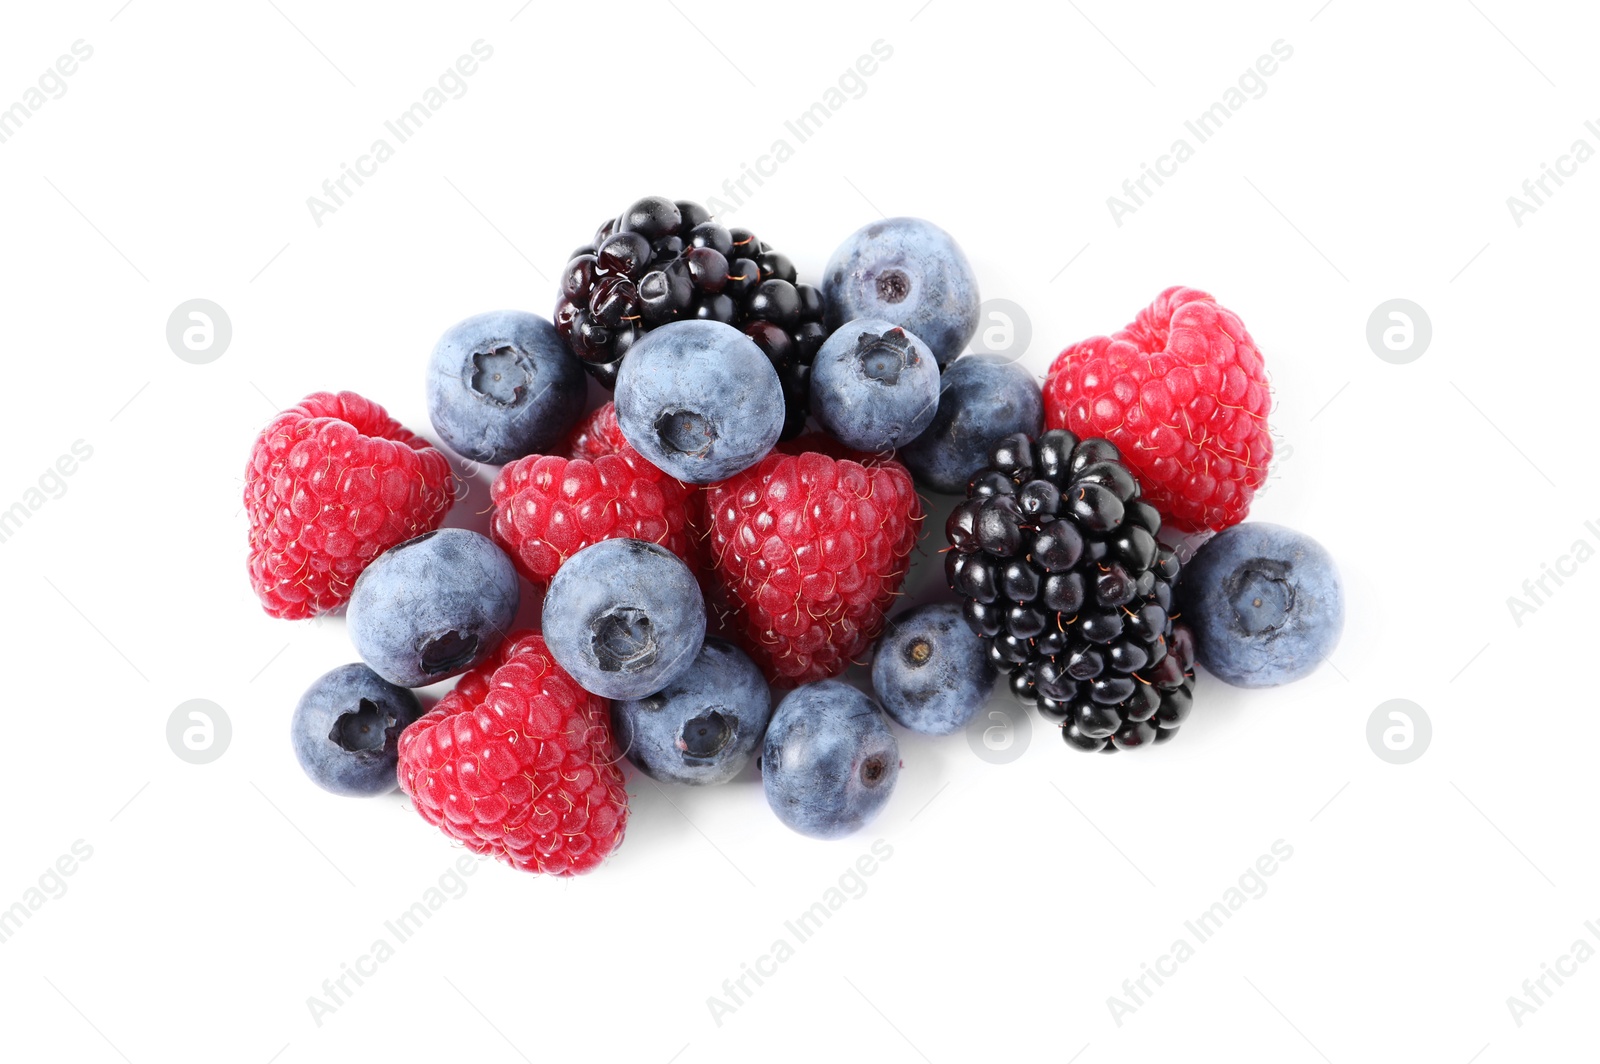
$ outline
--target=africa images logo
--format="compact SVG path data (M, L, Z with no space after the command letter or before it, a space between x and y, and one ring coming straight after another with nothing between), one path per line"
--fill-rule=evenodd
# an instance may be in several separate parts
M1184 934L1178 936L1166 952L1156 958L1153 964L1141 961L1139 975L1124 980L1121 987L1122 995L1113 994L1107 997L1107 1007L1116 1026L1121 1027L1127 1017L1149 1002L1157 989L1166 984L1165 980L1178 974L1180 967L1196 955L1199 947L1212 939L1248 902L1261 899L1268 891L1267 877L1274 875L1294 854L1293 846L1281 838L1271 844L1269 853L1263 854L1224 891L1220 898L1194 918L1184 922Z
M494 56L494 48L481 38L470 45L470 55L462 54L414 101L394 118L383 123L387 136L378 136L370 145L367 152L357 156L353 166L340 162L338 176L324 180L321 190L324 196L311 195L305 201L312 221L320 229L326 216L336 213L366 182L362 179L376 177L380 166L394 157L398 147L413 138L450 100L459 100L469 91L468 79L479 71L481 64Z
M873 841L869 853L864 853L838 877L836 885L830 885L819 899L795 917L783 923L785 934L777 936L767 951L756 957L753 965L742 961L740 973L723 981L720 994L711 994L706 998L710 1017L717 1028L749 1001L755 990L780 971L780 966L795 957L799 947L814 937L831 917L849 902L864 897L868 890L866 878L876 873L894 854L893 846L881 838Z
M1270 54L1263 54L1239 76L1235 85L1228 86L1220 97L1193 119L1184 121L1185 136L1176 137L1167 152L1157 156L1153 167L1141 161L1139 177L1124 180L1121 189L1123 196L1109 195L1106 202L1112 221L1120 229L1126 216L1136 213L1168 179L1176 176L1180 166L1194 157L1197 148L1219 133L1232 116L1242 110L1249 101L1263 98L1269 87L1267 79L1294 55L1294 48L1286 41L1280 38L1270 45Z

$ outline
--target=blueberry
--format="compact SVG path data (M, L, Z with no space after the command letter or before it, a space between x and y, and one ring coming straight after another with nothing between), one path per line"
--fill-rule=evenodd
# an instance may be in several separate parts
M659 545L635 539L612 539L593 544L570 557L552 579L543 606L543 631L552 656L584 689L608 699L638 699L662 690L693 665L702 646L707 623L702 594L693 574L680 559Z
M869 452L887 452L917 437L934 418L939 398L939 368L928 346L906 330L887 321L866 319L848 322L829 337L815 356L810 379L810 406L820 424L846 446Z
M521 311L498 311L471 316L447 330L436 345L429 366L426 391L429 414L435 430L453 451L472 460L498 465L543 450L565 437L582 414L587 382L581 366L549 321Z
M1043 427L1044 416L1041 389L1030 372L1002 356L972 355L955 360L942 375L938 405L933 421L922 434L899 450L898 457L924 486L942 493L959 495L965 492L970 478L987 464L989 448L1003 436L1020 432L1036 438Z
M1338 644L1344 621L1343 589L1335 563L1322 545L1302 533L1273 524L1254 522L1232 526L1208 541L1183 568L1179 593L1182 615L1194 632L1198 661L1221 680L1239 687L1268 687L1290 682L1308 675Z
M913 218L893 218L871 224L857 231L835 250L824 273L823 292L829 330L855 318L884 319L903 327L927 342L942 368L960 355L977 329L980 302L977 281L965 256L948 233L928 222Z
M520 600L519 580L510 559L486 537L465 529L448 528L426 533L393 547L374 560L357 579L348 608L348 627L352 641L363 660L385 680L407 687L424 686L463 672L485 659L497 647L514 620Z
M644 335L629 351L616 380L615 405L618 424L626 440L649 461L680 480L701 485L728 478L766 456L782 432L786 408L777 372L755 342L739 330L715 320L684 320L666 324Z
M930 735L947 735L966 726L986 701L995 683L995 674L987 662L984 644L963 619L961 606L951 603L933 603L912 608L894 617L877 646L872 666L872 686L888 717L908 729Z
M892 792L900 767L898 744L873 698L840 680L824 680L796 688L781 700L767 729L761 763L765 793L770 806L784 823L801 834L827 839L841 837L860 828L878 814Z
M725 640L709 636L689 668L659 692L645 698L612 703L612 716L617 744L629 759L649 776L660 781L707 785L727 783L741 771L762 741L771 713L770 691L761 670L747 655Z
M399 732L423 714L414 692L386 681L364 664L354 663L338 667L317 679L301 696L291 720L291 737L298 763L313 782L332 793L351 796L370 796L388 793L397 786L396 772Z

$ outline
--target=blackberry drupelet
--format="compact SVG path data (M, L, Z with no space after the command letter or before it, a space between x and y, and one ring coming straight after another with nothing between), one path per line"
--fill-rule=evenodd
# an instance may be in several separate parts
M1080 440L1067 430L1051 430L1034 439L1020 433L1003 437L990 448L988 463L969 483L967 500L956 507L947 523L946 572L950 587L963 597L966 622L983 638L990 663L1008 673L1011 691L1061 727L1065 741L1083 750L1112 752L1167 741L1191 712L1195 644L1189 630L1171 613L1179 564L1174 551L1156 542L1161 520L1112 444L1102 439Z
M715 320L739 328L759 346L778 371L788 409L782 439L800 434L807 418L811 362L826 336L820 290L798 282L794 263L743 228L723 228L700 204L647 196L598 228L592 244L577 249L564 269L554 315L555 327L589 372L607 389L614 387L622 358L643 333L670 321L692 318Z

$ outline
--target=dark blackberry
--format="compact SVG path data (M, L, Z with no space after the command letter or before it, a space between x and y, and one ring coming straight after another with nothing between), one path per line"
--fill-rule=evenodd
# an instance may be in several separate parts
M644 332L671 321L689 318L711 319L733 325L750 336L777 368L788 409L782 438L788 439L802 432L808 416L810 365L826 337L821 290L798 282L794 263L745 229L718 226L703 207L691 202L646 196L597 229L591 244L576 249L562 274L554 319L558 331L587 369L607 389L613 388L625 352Z
M1191 709L1195 648L1190 630L1169 612L1180 565L1173 550L1158 543L1159 515L1140 498L1140 488L1115 446L1102 439L1079 440L1066 430L1051 430L1034 439L1022 433L1003 437L991 447L989 464L970 480L967 500L954 509L947 523L946 575L951 588L964 599L967 622L984 641L989 662L1009 675L1011 691L1061 728L1066 743L1085 750L1113 752L1170 740Z

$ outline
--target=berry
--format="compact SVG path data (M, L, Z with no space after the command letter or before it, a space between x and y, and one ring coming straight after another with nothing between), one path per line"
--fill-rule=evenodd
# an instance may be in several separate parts
M1001 437L1019 432L1036 437L1043 428L1044 414L1040 387L1028 371L999 355L971 355L957 359L942 374L937 411L925 432L899 449L897 457L912 473L919 484L937 492L955 495L963 494L971 477L986 465L990 446Z
M1135 321L1112 337L1096 337L1066 348L1051 365L1044 388L1047 426L1112 440L1123 452L1125 462L1144 487L1145 498L1160 511L1165 522L1183 532L1223 529L1246 518L1254 493L1264 484L1273 450L1267 422L1271 399L1263 359L1240 319L1202 291L1175 286L1164 291Z
M825 839L839 838L858 830L877 815L892 793L900 768L899 746L872 697L840 680L825 680L795 688L779 703L766 732L760 763L767 801L780 820L798 833Z
M740 616L733 633L773 682L788 686L837 676L854 660L861 660L883 627L886 612L903 581L923 517L922 505L904 468L892 460L809 452L772 454L750 469L705 491L711 581L724 605ZM825 438L806 436L783 446L794 450L831 445Z
M419 687L454 676L480 663L496 648L515 619L520 600L520 586L511 560L486 537L465 529L448 528L421 535L386 551L358 578L348 611L349 634L361 658L385 680L407 687Z
M933 419L939 400L939 367L927 346L913 334L884 320L852 320L833 333L816 355L811 376L811 407L821 425L848 447L872 453L890 451L920 434Z
M520 870L568 876L592 870L622 842L629 804L603 700L586 692L556 664L541 636L533 631L512 632L493 657L469 673L434 708L400 735L398 781L423 818L475 853L491 855Z
M894 616L875 650L871 674L873 688L882 707L893 721L913 731L931 735L948 735L965 727L987 700L995 683L995 672L988 662L984 642L965 624L960 607L948 602L917 606Z
M615 405L617 423L628 443L653 464L684 482L703 484L729 477L753 464L770 451L782 432L785 406L778 375L748 336L729 326L714 322L686 321L663 326L640 341L624 364L617 382Z
M727 324L746 334L759 348L782 379L785 404L784 439L801 433L809 408L807 382L811 361L825 338L822 296L815 287L799 283L793 263L745 230L721 227L699 204L650 196L631 205L619 218L603 224L591 245L578 249L564 271L554 317L557 331L594 377L608 389L615 386L626 354L649 331L674 321L697 320Z
M586 689L611 700L641 698L664 688L693 664L705 637L706 615L701 591L692 573L682 561L660 545L627 538L602 541L575 553L552 578L543 606L543 630L554 658Z
M342 665L318 678L301 696L291 720L291 738L297 760L311 781L331 793L349 796L371 796L385 794L395 789L399 738L403 730L422 715L421 706L414 692L386 681L362 663Z
M602 456L622 452L625 448L630 450L617 423L614 403L607 402L594 410L575 427L572 433L554 453L565 454L568 458L593 460Z
M617 742L625 755L646 774L660 781L702 785L724 784L735 777L755 753L763 738L771 712L771 695L761 671L748 656L727 641L708 636L690 668L657 693L642 699L613 702L612 719Z
M991 448L988 466L972 478L967 499L953 510L945 528L953 550L946 554L946 574L951 588L964 598L965 620L984 640L989 663L1008 673L1012 693L1061 727L1068 744L1087 750L1129 749L1170 739L1190 712L1193 674L1193 638L1173 613L1173 584L1180 568L1175 553L1157 542L1161 519L1123 463L1117 447L1102 438L1081 440L1065 430L1050 430L1034 439L1020 433L1004 437Z
M573 451L594 457L527 456L504 467L490 489L494 508L491 531L492 540L510 555L519 572L534 584L545 585L574 553L598 541L626 537L660 544L697 569L696 543L688 527L691 488L656 468L618 436L615 440L604 434L616 426L607 403L567 444Z
M1267 687L1291 682L1310 674L1336 648L1344 623L1343 591L1337 567L1328 552L1314 538L1274 524L1251 522L1232 527L1205 542L1186 566L1178 595L1185 620L1194 631L1198 661L1225 683L1242 687Z
M348 601L360 572L387 548L440 525L455 495L448 462L440 451L390 418L382 407L351 392L314 394L274 418L255 440L246 470L244 500L249 526L249 570L252 586L270 616L301 620L334 610Z
M432 424L447 446L467 459L497 465L543 450L562 439L582 413L586 392L584 373L548 321L520 311L499 311L469 317L446 331L434 349L427 376L427 401Z
M977 329L980 302L976 277L963 252L948 233L924 220L901 217L870 223L851 236L834 251L824 273L823 295L829 331L855 318L885 319L924 339L942 368L960 355Z

